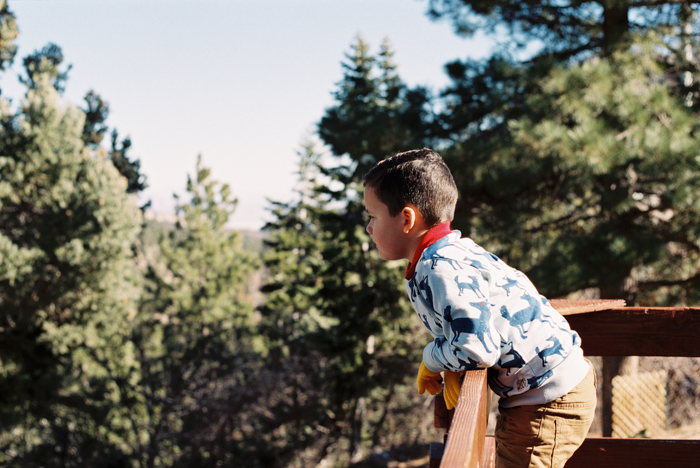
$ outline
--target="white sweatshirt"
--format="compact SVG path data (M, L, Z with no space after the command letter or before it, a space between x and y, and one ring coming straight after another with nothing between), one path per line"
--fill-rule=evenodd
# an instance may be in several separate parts
M406 282L407 291L416 312L435 339L424 348L423 359L426 366L434 372L489 368L489 386L501 398L500 405L506 407L548 403L566 394L582 381L590 368L583 355L578 334L570 329L568 322L552 307L523 273L511 267L467 238L462 238L459 231L452 232L426 248L415 264L415 273Z

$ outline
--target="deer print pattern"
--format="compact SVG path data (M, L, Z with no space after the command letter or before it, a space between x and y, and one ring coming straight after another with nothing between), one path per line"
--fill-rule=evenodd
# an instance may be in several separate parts
M459 370L489 367L489 382L492 389L512 405L544 403L545 394L556 394L558 387L570 389L573 381L579 382L588 371L588 364L583 358L578 335L570 329L566 321L537 290L525 275L511 267L467 238L461 238L458 230L425 249L415 266L415 273L405 284L413 306L422 321L435 339L424 348L423 359L429 368Z
M450 329L453 335L451 342L453 345L460 341L461 334L470 335L475 335L483 345L487 353L490 351L485 339L487 335L495 349L496 346L491 335L491 328L489 325L490 313L488 304L482 303L471 303L471 305L479 309L481 313L478 319L464 318L459 318L453 319L451 313L451 306L446 306L443 315L445 322L449 323Z
M508 321L511 326L517 328L523 338L526 338L525 326L536 320L553 325L549 317L544 314L542 309L540 300L527 294L523 294L522 297L529 305L523 309L518 311L511 315L505 305L501 306L500 313L502 317Z
M479 297L485 297L483 292L479 291L479 285L477 277L469 277L468 282L460 282L459 276L455 276L455 281L459 289L459 295L461 296L463 292L469 289L473 292Z

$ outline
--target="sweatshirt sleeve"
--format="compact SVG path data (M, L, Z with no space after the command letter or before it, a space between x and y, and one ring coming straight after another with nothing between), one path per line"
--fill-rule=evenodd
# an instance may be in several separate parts
M433 302L432 307L437 319L442 323L444 336L439 336L424 348L423 359L427 367L436 372L447 369L452 371L491 367L496 363L500 355L500 336L495 326L495 319L489 300L489 284L478 270L470 266L465 266L459 270L438 268L425 277L433 293Z

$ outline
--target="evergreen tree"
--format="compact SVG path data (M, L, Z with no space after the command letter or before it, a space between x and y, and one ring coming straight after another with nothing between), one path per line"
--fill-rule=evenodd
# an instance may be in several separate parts
M111 150L106 150L100 147L108 128L105 122L109 114L109 104L100 97L94 90L90 90L84 97L86 107L81 109L85 115L82 136L84 144L101 156L105 153L119 171L127 180L129 193L138 193L144 190L147 186L144 175L140 171L140 161L130 159L127 153L132 144L129 137L123 138L120 143L117 130L113 129L111 136ZM71 64L64 70L59 69L64 60L62 49L58 45L51 43L42 49L34 52L25 58L23 62L27 77L20 77L20 81L32 89L37 86L34 80L34 75L48 76L55 89L60 93L64 92ZM148 207L150 203L146 203L141 209Z
M674 42L673 37L677 37L686 24L689 14L696 9L696 2L679 2L672 0L650 2L645 0L597 0L585 2L548 0L538 1L501 0L494 1L472 0L428 0L429 8L428 13L434 18L447 18L452 21L458 34L471 35L478 31L492 33L507 31L512 42L518 46L524 46L534 40L540 41L547 53L555 53L560 61L582 53L604 49L610 51L618 49L634 34L645 35L650 32L668 34L669 42Z
M105 152L117 169L127 180L127 192L132 193L139 193L147 188L146 178L140 171L140 160L131 160L127 154L132 144L129 136L119 141L118 130L113 129L111 133L111 150L107 151L100 147L108 128L105 122L109 114L109 104L91 89L84 98L86 106L83 110L86 117L83 133L83 140L87 146L98 152ZM141 208L148 208L150 202Z
M482 62L468 61L449 63L446 68L454 83L443 92L445 112L439 117L447 155L460 188L457 226L530 274L547 295L556 296L595 287L604 296L675 304L689 300L695 270L693 256L680 251L691 251L693 227L676 216L662 220L657 214L664 211L666 218L688 203L665 194L661 211L656 208L658 190L673 193L680 180L688 186L676 190L692 190L695 165L692 158L693 130L686 123L697 106L696 82L692 78L697 70L692 51L697 47L683 26L695 24L694 12L686 5L669 5L659 14L661 6L647 6L637 2L615 2L590 11L569 6L567 15L528 28L523 27L547 9L559 10L563 5L546 3L542 11L523 4L521 9L507 2L495 2L488 21L501 20L530 39L550 37L547 48L527 62L519 63L502 54ZM637 8L634 20L640 27L618 23L626 40L602 40L606 13L618 7L628 13ZM565 24L577 23L571 18L581 19L579 35L585 30L599 38L577 47L558 35ZM546 127L550 131L562 135L556 148L541 142L552 141L553 135L545 132L538 134L542 141L523 144L525 133ZM581 61L557 62L554 47L576 49ZM660 296L641 293L662 286L678 285L671 294L665 288ZM675 274L665 282L661 279L671 271L686 271L684 275ZM607 144L601 145L582 144L584 137ZM676 260L657 263L669 251ZM586 218L586 228L579 231L572 227ZM640 205L640 196L646 201L636 216L632 207ZM593 90L608 99L592 101ZM659 121L669 123L659 134ZM556 88L553 82L567 82L565 87ZM598 160L610 161L605 165L596 164ZM631 32L646 31L644 37ZM626 179L636 173L633 183Z
M429 97L424 89L409 90L397 75L388 42L383 43L378 57L371 57L368 45L359 38L344 64L345 74L335 94L336 105L327 110L319 125L319 135L330 148L337 162L335 166L324 165L322 173L330 178L325 192L327 205L339 204L338 208L324 212L319 223L328 240L323 249L322 285L318 292L321 310L328 316L336 319L337 323L320 333L318 342L322 353L331 358L323 376L329 405L336 417L336 428L344 438L350 460L358 461L372 442L367 433L368 413L380 414L387 409L387 395L392 395L397 384L404 382L420 361L419 354L421 346L416 343L415 318L405 296L401 267L380 260L365 229L366 223L362 194L361 177L376 162L404 149L427 145L424 136L430 123L430 109L425 106Z
M129 158L128 152L132 144L130 137L126 137L119 141L119 135L117 130L113 129L111 136L111 151L109 151L108 156L117 169L127 181L127 191L130 193L139 193L147 188L146 178L140 171L140 160L137 159L133 160ZM151 205L149 200L141 209L144 209Z
M90 90L84 97L86 107L82 109L85 114L85 122L83 130L83 140L85 145L93 149L97 149L103 140L108 128L105 123L109 113L109 104L100 97L94 90Z
M18 34L15 14L9 8L6 0L0 0L0 71L6 70L13 62L17 51L17 47L14 42Z
M528 47L532 56L519 64L524 68L519 81L525 83L539 80L546 75L547 69L560 64L580 62L594 56L606 56L618 51L628 50L639 37L656 42L658 50L656 58L665 68L670 87L674 89L674 93L685 98L687 104L697 110L700 105L700 81L695 78L699 72L697 57L698 5L694 2L661 1L655 2L632 0L600 0L589 2L561 2L557 1L525 2L508 0L489 2L469 0L429 0L429 14L434 18L447 18L452 21L458 34L471 35L478 31L486 32L504 42L505 51L513 50L508 46L522 49ZM467 67L477 74L479 68L467 61ZM510 61L510 52L498 52Z
M242 249L240 234L225 227L237 204L228 186L211 180L209 169L203 167L199 158L195 178L188 178L187 189L189 200L176 208L181 219L174 230L161 238L157 252L147 253L146 289L134 327L133 337L141 375L131 397L140 407L134 452L141 466L218 466L220 462L231 466L233 460L243 460L249 450L245 436L258 398L259 378L258 356L260 341L255 339L253 309L247 288L249 275L258 267L258 258Z
M393 52L387 39L382 45L378 56L372 56L369 52L369 45L360 37L346 56L346 61L342 63L345 73L334 95L336 104L326 111L318 126L318 132L323 142L331 148L333 155L340 159L344 155L348 155L352 161L348 164L340 164L331 176L349 190L352 183L358 182L363 174L378 161L408 147L431 144L432 111L430 107L431 97L426 88L409 89L398 76L393 59ZM340 191L342 200L344 194Z
M428 129L432 124L428 92L423 89L409 89L398 77L388 42L383 44L378 56L372 56L366 43L359 38L343 65L345 73L335 94L336 104L327 110L318 127L319 134L333 153L322 158L306 147L301 166L302 190L296 203L275 205L276 221L268 226L272 236L267 262L272 277L266 288L268 300L263 312L271 328L273 368L302 372L305 387L294 374L281 372L293 391L279 402L283 413L289 415L285 422L287 439L276 441L283 447L296 451L296 455L279 450L279 461L296 456L297 463L315 465L325 457L348 461L358 461L368 450L409 440L410 428L396 427L397 413L415 408L414 392L405 392L406 384L413 390L415 372L426 336L419 336L417 323L405 295L401 266L380 261L365 228L361 175L379 160L410 147L426 145Z
M323 175L326 166L321 156L308 144L301 155L298 200L288 203L275 203L273 211L276 220L265 227L270 233L265 261L270 277L264 289L267 300L262 308L264 331L269 340L270 354L265 368L274 375L271 380L285 383L273 389L268 398L273 417L264 422L265 433L281 434L267 445L275 448L274 457L266 466L315 466L324 459L348 461L354 453L356 460L368 449L381 450L390 445L410 444L421 427L413 422L407 427L398 422L415 416L413 409L419 407L414 397L413 366L420 357L420 330L405 297L399 267L386 268L371 249L363 226L356 226L354 247L347 238L339 247L335 232L328 227L336 227L345 210L329 210L328 177Z
M471 197L468 216L477 235L526 270L540 287L555 296L594 286L606 297L624 297L632 303L642 299L656 303L696 302L698 232L695 214L700 206L690 194L697 190L700 176L696 115L672 95L651 50L641 50L616 53L611 57L557 70L542 85L541 91L529 97L530 114L510 121L502 132L501 147L493 146L487 157L472 165L471 191L478 194ZM646 296L645 291L661 286L677 286L671 290L664 289L661 296ZM478 156L465 149L473 162Z
M36 79L38 77L48 77L54 88L61 94L65 91L65 84L68 78L68 73L72 67L70 64L63 72L59 68L64 59L62 49L57 44L49 43L43 49L35 51L31 54L24 58L23 63L26 73L26 77L20 77L20 81L30 89L35 89L39 84Z
M133 200L126 192L126 185L109 161L91 156L82 141L84 115L75 107L61 103L51 62L44 56L27 68L29 89L19 110L13 114L7 101L2 101L0 137L0 339L0 393L2 401L0 419L0 460L10 466L93 466L109 460L116 467L124 461L123 443L129 432L124 408L120 408L120 387L128 380L137 365L127 338L130 321L134 318L139 276L134 266L131 248L139 231L141 215Z
M265 371L274 385L265 391L270 412L260 418L260 432L269 436L258 456L262 465L270 467L301 466L314 466L326 454L327 450L338 438L337 432L331 435L327 429L334 426L326 411L322 392L323 384L321 375L326 359L317 348L314 337L335 322L319 308L318 294L322 284L323 246L326 241L324 233L320 228L319 220L325 208L317 200L318 191L322 186L318 180L318 167L320 156L309 142L299 154L299 186L296 192L298 199L287 203L273 202L270 210L275 219L265 225L265 229L269 234L265 242L264 264L269 274L262 290L265 294L265 301L261 308L261 332L267 337L269 354L266 360Z

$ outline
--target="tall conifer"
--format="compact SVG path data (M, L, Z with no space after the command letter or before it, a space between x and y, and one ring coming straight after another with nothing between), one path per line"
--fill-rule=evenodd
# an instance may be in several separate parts
M248 289L250 276L258 266L256 254L243 250L240 234L226 226L236 205L229 186L212 180L209 169L203 166L199 158L194 176L187 179L187 200L177 204L179 220L174 230L162 236L156 250L146 251L146 287L134 325L133 338L141 373L130 395L139 411L136 430L139 436L134 445L135 458L147 466L212 466L233 459L241 460L249 450L242 435L248 425L260 390L257 354L262 351L260 340L256 340L251 293Z
M141 215L133 199L126 193L126 183L107 159L89 154L82 140L84 114L74 107L62 103L55 85L52 64L44 57L28 70L29 89L17 113L12 112L7 101L2 101L0 139L0 359L2 363L0 433L2 462L27 466L85 466L107 458L119 459L126 430L125 412L118 408L122 383L128 381L137 365L127 335L134 317L139 281L131 249L140 228Z

